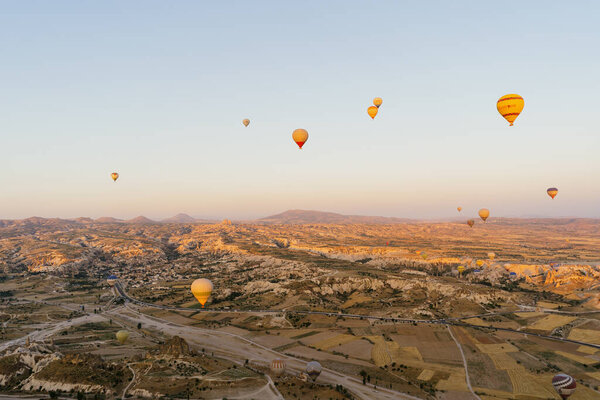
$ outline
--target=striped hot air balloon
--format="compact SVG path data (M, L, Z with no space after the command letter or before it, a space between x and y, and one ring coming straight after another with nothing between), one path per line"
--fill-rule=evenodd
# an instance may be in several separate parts
M272 371L274 375L278 376L282 375L285 371L286 367L286 363L285 360L281 359L273 359L271 362L270 366L270 370Z
M566 399L574 393L576 389L576 382L573 377L563 373L559 373L552 378L552 383L554 387L557 392L562 398L562 399Z
M515 94L508 94L503 96L498 100L497 105L498 112L510 123L510 126L513 126L514 121L519 115L522 111L524 107L524 102L523 98L519 95Z
M556 188L548 188L547 190L547 194L553 199L554 199L558 192L558 189Z

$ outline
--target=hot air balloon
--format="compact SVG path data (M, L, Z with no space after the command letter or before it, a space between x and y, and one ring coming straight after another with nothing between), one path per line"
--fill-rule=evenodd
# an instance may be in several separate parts
M483 260L477 260L476 263L476 265L480 267L483 266L484 262Z
M271 361L270 365L270 369L273 374L278 376L283 374L284 373L286 368L286 364L285 360L281 359L275 359Z
M457 207L458 212L461 212L462 211L462 207Z
M457 267L457 269L460 275L461 274L462 276L463 271L464 273L465 267L461 265Z
M378 112L378 108L375 106L369 106L367 110L369 116L373 119L374 119Z
M246 127L250 124L250 120L248 119L243 119L243 121L242 122L245 127Z
M421 252L420 256L421 254L421 256L424 260L428 258L428 256L425 252Z
M494 252L490 252L487 254L489 259L493 261L495 257L496 256Z
M473 226L475 222L473 219L469 219L467 222L467 223L470 227L474 227Z
M524 105L524 101L522 97L516 94L509 94L504 96L503 96L498 100L497 105L498 112L510 123L510 126L513 126L514 121L519 115L523 109Z
M377 97L373 99L373 105L377 107L378 109L382 104L382 98L378 97Z
M305 371L309 376L312 380L314 383L318 377L321 373L322 369L322 367L320 363L316 361L312 361L308 363L307 363Z
M117 280L117 276L113 275L111 275L107 277L107 281L110 286L114 286Z
M557 392L562 398L562 399L566 399L574 393L576 389L576 382L573 377L563 373L559 373L552 378L552 384Z
M113 172L112 174L111 172L111 177L113 180L113 181L117 182L115 181L119 178L119 174L117 172Z
M558 192L558 189L556 188L548 188L547 190L547 194L553 199L554 199Z
M485 222L489 216L490 213L488 209L485 208L481 208L478 213L481 219Z
M308 132L304 129L295 129L292 136L294 141L296 142L301 150L303 146L308 139Z
M201 278L202 279L197 279L192 283L191 288L191 292L202 306L203 309L204 306L211 294L213 289L213 285L211 281L207 279Z
M116 332L116 338L120 344L124 344L126 342L130 335L128 331L124 330L118 330L120 331Z
M419 254L420 256L421 252L420 250L416 250L415 252L418 256Z

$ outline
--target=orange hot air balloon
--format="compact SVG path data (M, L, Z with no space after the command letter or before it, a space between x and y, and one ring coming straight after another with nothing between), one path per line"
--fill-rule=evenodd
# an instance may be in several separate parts
M498 100L497 105L498 112L510 123L510 126L513 126L514 121L519 115L522 111L524 107L524 101L522 97L516 94L509 94L504 96L503 96Z
M191 287L191 291L194 296L202 306L202 309L211 294L213 289L213 285L211 281L207 279L201 278L202 279L197 279L192 283Z
M553 199L554 199L558 192L558 189L556 188L548 188L547 190L547 194Z
M113 180L113 181L117 182L115 181L119 178L119 174L115 172L113 172L112 174L111 172L111 177Z
M367 110L369 116L373 119L374 119L378 112L378 108L375 106L369 106Z
M472 219L469 219L467 222L467 223L470 227L474 227L473 226L475 223L476 222Z
M293 135L292 134L293 139L299 147L301 150L305 143L308 139L308 132L304 129L298 129L294 130Z
M484 262L483 260L477 260L476 263L476 265L480 267L483 266Z
M462 207L457 207L458 212L461 212L462 211Z
M373 105L377 107L378 109L382 104L382 98L378 97L377 97L373 99Z
M243 119L243 121L242 122L245 127L246 127L250 124L250 120L248 119Z
M478 213L481 219L485 222L489 216L490 213L488 209L485 208L481 208Z

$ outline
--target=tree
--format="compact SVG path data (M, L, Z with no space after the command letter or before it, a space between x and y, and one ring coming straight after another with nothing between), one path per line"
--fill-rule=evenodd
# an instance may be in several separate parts
M140 321L137 325L137 328L138 330L142 328L142 324Z

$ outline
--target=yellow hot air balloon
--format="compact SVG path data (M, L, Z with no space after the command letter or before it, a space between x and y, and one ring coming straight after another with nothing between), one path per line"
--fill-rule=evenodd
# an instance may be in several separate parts
M504 96L503 96L498 100L497 105L498 112L510 123L510 126L513 126L514 121L519 115L522 111L524 107L524 101L522 97L516 94L509 94Z
M304 129L298 129L294 130L293 135L292 134L293 139L299 147L301 150L305 143L308 139L308 132Z
M421 252L421 254L420 254L423 259L425 260L429 257L428 256L425 252Z
M126 342L130 335L128 331L124 330L118 330L120 331L116 332L116 338L120 344L124 344Z
M461 274L464 272L465 268L465 267L461 265L457 267L458 272Z
M203 309L204 306L211 294L213 289L213 285L211 281L207 279L201 278L202 279L197 279L192 283L191 288L191 292L202 306Z
M558 189L553 187L554 188L548 188L547 190L547 194L553 199L554 199L558 192Z
M473 219L469 219L467 222L468 225L472 228L475 222Z
M490 213L488 209L485 208L481 208L478 213L481 219L485 222L489 216Z
M496 255L495 254L494 252L489 252L488 254L488 258L493 261L494 260Z
M115 181L119 178L119 174L117 172L113 172L112 174L111 172L111 177L113 180L113 181L117 182Z
M483 260L477 260L476 263L477 266L479 267L483 266L484 262Z
M378 108L374 106L369 106L367 110L369 116L373 119L374 119L378 112Z
M373 105L377 107L378 109L382 104L382 98L378 97L377 97L373 99Z
M458 212L461 212L462 211L462 207L458 206L460 207L457 207Z
M243 119L243 121L242 122L245 127L246 127L250 124L250 120L248 119Z

